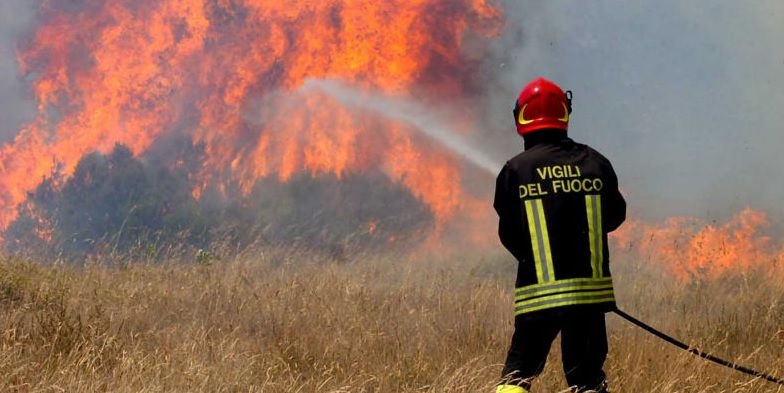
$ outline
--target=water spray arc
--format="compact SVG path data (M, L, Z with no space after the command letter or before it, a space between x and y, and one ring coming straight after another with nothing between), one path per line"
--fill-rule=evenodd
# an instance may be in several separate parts
M309 79L302 85L301 92L317 89L331 96L347 107L354 107L374 111L389 118L405 122L413 126L419 131L488 174L494 176L498 173L502 165L471 145L469 141L450 129L440 118L422 105L412 100L407 100L386 96L382 94L354 88L335 80L327 80Z

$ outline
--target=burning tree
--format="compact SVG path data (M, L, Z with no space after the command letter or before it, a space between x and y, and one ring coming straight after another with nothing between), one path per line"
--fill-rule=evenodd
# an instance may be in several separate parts
M81 253L102 249L127 250L137 243L151 241L150 236L170 237L187 229L188 234L193 236L204 232L203 224L194 219L197 204L190 195L187 178L160 167L151 167L134 158L129 148L119 145L106 155L95 153L86 155L80 160L71 176L64 178L57 174L47 179L32 192L20 211L19 217L5 230L6 249L13 252L27 251L37 248L44 248L68 254Z
M399 185L424 204L439 224L448 221L473 203L472 197L463 191L456 157L413 136L409 126L368 112L350 110L324 94L298 92L308 78L339 78L359 88L372 88L391 95L459 99L472 90L469 76L476 64L464 55L463 41L469 31L493 35L500 24L500 11L485 0L359 1L292 2L257 0L133 0L41 1L36 27L18 51L18 60L38 103L37 117L0 150L0 229L17 232L39 217L24 213L23 204L46 204L34 198L52 194L51 166L56 161L66 182L62 196L80 194L71 188L89 189L80 171L98 171L122 155L137 172L139 182L158 182L130 159L166 148L166 141L183 140L202 151L187 179L193 200L186 200L179 185L186 181L175 175L175 194L144 204L149 195L114 200L116 211L101 217L78 218L57 207L55 225L90 225L77 231L79 237L94 238L111 233L120 243L135 236L127 226L168 205L188 205L214 190L226 198L236 189L243 198L251 197L260 180L285 183L304 176L348 181L366 176L379 176L386 180L364 180ZM162 155L164 168L176 168L187 158L170 150ZM150 216L153 230L175 230L190 221L167 223ZM117 143L128 147L122 152L109 153ZM107 155L81 158L96 151Z
M6 251L13 253L41 253L45 255L78 256L93 253L142 251L149 253L173 245L208 248L213 239L241 246L261 239L267 242L330 250L337 257L351 250L400 245L411 239L422 238L433 216L409 191L378 176L347 176L341 179L326 174L315 178L302 174L285 183L274 179L259 180L246 195L237 186L230 190L209 188L199 199L193 198L189 172L183 167L172 170L134 158L128 147L118 145L108 154L93 153L82 157L71 176L54 175L41 183L20 208L18 216L3 234Z

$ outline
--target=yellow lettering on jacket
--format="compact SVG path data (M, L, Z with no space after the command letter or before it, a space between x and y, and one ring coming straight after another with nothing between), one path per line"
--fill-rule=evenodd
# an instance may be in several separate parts
M522 199L540 197L553 194L575 193L588 194L597 194L602 192L604 186L603 179L596 177L584 177L579 166L566 164L560 165L543 166L535 168L536 174L541 181L528 183L519 185L519 197Z
M602 191L603 187L603 183L601 179L597 178L582 178L578 179L563 180L561 179L552 181L552 189L554 193L597 193Z
M560 179L569 178L577 178L581 177L581 172L579 167L574 165L555 165L549 166L535 168L540 180Z
M545 189L544 189L541 183L529 183L525 184L519 186L519 195L521 199L529 197L537 197L547 195L550 193Z

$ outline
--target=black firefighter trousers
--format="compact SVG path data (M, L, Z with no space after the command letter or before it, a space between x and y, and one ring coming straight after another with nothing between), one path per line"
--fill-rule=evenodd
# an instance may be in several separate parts
M560 331L561 335L561 346L563 366L567 383L578 391L589 390L604 391L606 376L602 368L607 356L608 348L604 311L587 311L569 310L555 315L532 319L521 316L515 317L515 329L503 372L503 379L513 378L508 384L519 384L527 389L530 389L530 381L542 372L552 343Z

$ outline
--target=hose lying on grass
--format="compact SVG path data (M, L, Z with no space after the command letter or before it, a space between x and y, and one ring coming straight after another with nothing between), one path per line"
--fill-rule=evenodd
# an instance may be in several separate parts
M663 340L683 350L705 359L721 365L753 376L762 378L770 382L784 385L784 380L775 377L769 374L751 369L717 357L709 353L704 352L696 348L690 346L672 337L667 335L622 311L616 308L614 312L624 319Z

